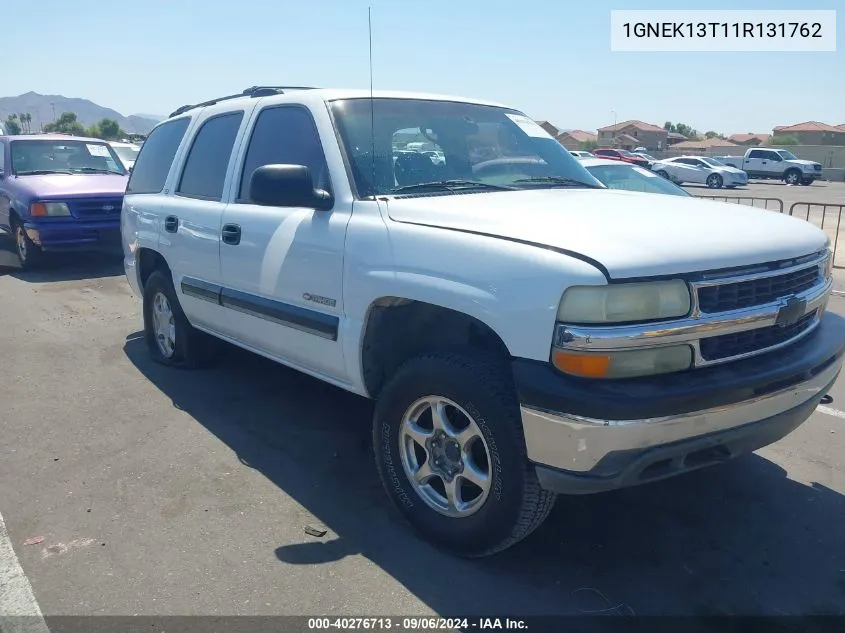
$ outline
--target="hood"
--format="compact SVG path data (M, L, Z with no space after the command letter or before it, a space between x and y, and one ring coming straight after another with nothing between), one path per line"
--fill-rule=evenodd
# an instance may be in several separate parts
M388 199L387 208L390 220L489 235L573 252L597 262L615 279L689 273L752 265L806 255L824 249L828 241L825 233L808 222L783 214L740 205L685 197L614 190L584 190L547 189L542 190Z
M821 164L817 162L804 159L789 159L788 162L794 164L810 166L814 166L819 164Z
M745 174L744 170L735 167L729 166L720 166L712 168L716 171L719 171L727 173L738 174Z
M42 198L51 199L96 196L123 196L128 182L128 176L113 174L53 174L49 175L35 175L14 177L16 188L34 198Z

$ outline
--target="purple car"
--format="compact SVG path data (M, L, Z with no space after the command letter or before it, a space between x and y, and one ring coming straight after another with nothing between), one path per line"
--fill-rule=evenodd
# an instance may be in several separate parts
M24 270L34 267L44 251L89 250L120 247L120 217L123 198L129 175L116 153L105 141L64 135L46 135L0 136L0 227L14 235L18 257Z

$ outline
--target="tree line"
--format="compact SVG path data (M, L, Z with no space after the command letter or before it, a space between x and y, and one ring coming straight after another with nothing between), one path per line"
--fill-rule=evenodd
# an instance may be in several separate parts
M75 113L71 112L64 112L53 122L44 125L42 129L43 133L58 133L95 138L106 140L114 140L123 138L127 135L114 119L104 118L98 122L88 127L79 122ZM32 117L30 113L9 114L4 122L5 132L10 135L27 134L32 132Z

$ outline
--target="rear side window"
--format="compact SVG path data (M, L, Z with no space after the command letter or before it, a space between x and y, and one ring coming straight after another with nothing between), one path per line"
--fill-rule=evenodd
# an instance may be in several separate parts
M211 118L203 123L194 139L185 164L177 191L180 195L207 200L221 201L225 177L234 144L243 116L243 112L233 112Z
M259 115L252 132L243 167L238 199L244 201L248 196L249 185L253 172L259 167L270 164L291 164L307 166L311 172L315 187L329 190L328 172L319 136L314 122L309 111L302 106L282 106L264 109Z
M145 194L158 193L163 190L172 162L187 129L190 119L186 117L164 123L155 128L144 143L136 161L126 190L126 194Z
M765 155L763 151L759 150L753 150L748 154L748 158L765 158Z

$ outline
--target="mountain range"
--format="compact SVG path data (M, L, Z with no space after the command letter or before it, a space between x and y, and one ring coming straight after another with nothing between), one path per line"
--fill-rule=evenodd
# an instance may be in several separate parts
M64 112L74 112L79 122L88 127L105 118L116 120L124 131L137 134L147 134L153 126L167 117L147 114L136 114L125 116L114 110L81 98L71 98L60 95L44 95L34 92L28 92L24 94L12 97L0 97L0 122L5 121L8 115L26 113L32 116L31 124L33 133L39 131L42 125L49 123Z

